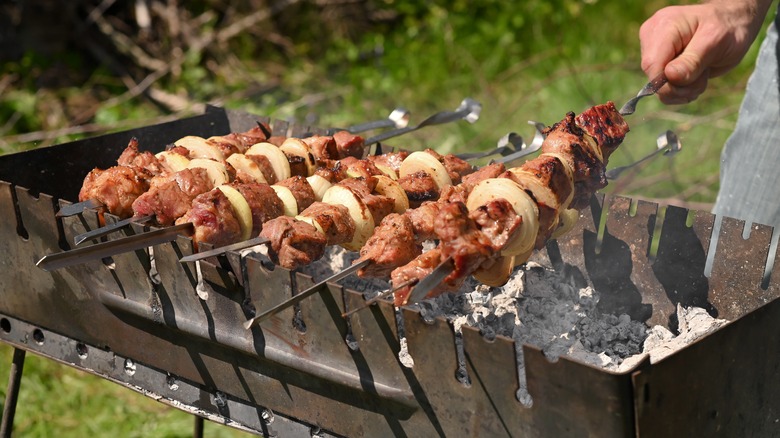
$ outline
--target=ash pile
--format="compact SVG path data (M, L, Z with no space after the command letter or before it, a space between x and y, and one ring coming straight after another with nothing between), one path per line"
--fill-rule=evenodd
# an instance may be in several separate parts
M511 338L515 341L520 387L517 398L526 405L532 404L527 392L522 345L527 344L540 348L551 362L563 356L614 372L626 372L647 356L654 363L692 343L726 324L726 320L713 318L703 308L678 306L677 315L679 326L675 333L660 325L651 327L625 313L618 314L605 311L599 306L600 293L588 284L577 269L556 270L533 261L529 262L516 268L509 281L503 287L491 287L480 283L470 276L456 293L440 295L413 305L427 321L443 316L452 325L457 336L464 325L477 328L486 339L491 340L498 336ZM357 254L338 248L332 248L326 256L306 269L307 273L315 277L327 276L346 268L357 258ZM390 288L389 282L379 279L349 277L343 281L345 287L364 293L367 300ZM401 362L413 365L413 358L403 357Z

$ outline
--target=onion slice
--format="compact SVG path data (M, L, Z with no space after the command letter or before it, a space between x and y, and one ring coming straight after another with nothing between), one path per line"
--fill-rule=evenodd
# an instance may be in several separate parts
M283 210L285 216L295 217L299 212L297 201L294 196L292 192L289 188L283 186L275 185L269 186L274 190L282 202L284 207Z
M215 188L216 187L229 182L229 175L226 166L221 162L203 158L197 158L189 161L188 168L202 168L206 170Z
M156 154L155 156L160 163L166 171L173 173L187 168L189 164L190 159L181 154L169 151L164 151Z
M324 193L322 201L332 205L342 205L348 208L349 213L355 224L355 231L352 241L341 244L346 249L352 251L359 251L372 234L375 227L374 219L369 209L357 195L348 188L343 186L334 185Z
M225 157L221 150L215 145L202 137L194 136L186 136L173 143L177 146L185 147L189 152L190 158L204 158L219 161L224 161Z
M515 182L506 178L493 178L484 180L477 184L469 195L466 204L468 209L472 211L489 202L498 199L503 199L510 203L515 211L522 219L520 229L507 243L502 251L502 255L516 255L532 250L539 230L538 213L538 207L531 197Z
M314 193L316 201L322 201L324 194L332 185L330 181L323 177L315 174L310 176L306 178Z
M424 151L417 151L410 154L401 164L399 174L400 178L422 171L431 176L439 189L452 184L452 181L444 165L440 162L432 155Z
M298 215L297 214L294 218L301 221L305 222L311 225L320 233L324 235L325 235L325 233L320 224L314 218L306 216Z
M255 161L242 154L233 154L228 157L226 161L238 171L240 171L246 174L253 179L254 182L267 184L267 181L262 171Z
M279 148L282 152L288 155L302 157L307 169L307 176L312 176L317 169L316 160L309 146L299 138L287 138Z
M262 142L252 146L244 153L247 155L262 155L267 158L277 178L277 181L281 181L291 177L291 172L289 162L285 154L276 146L270 143Z
M556 239L561 236L567 233L574 227L578 220L580 216L580 212L575 209L565 209L560 213L559 218L559 227L554 230L550 237L552 239Z
M375 190L378 194L389 197L394 200L394 213L403 214L410 208L408 197L404 189L399 183L388 176L382 175L375 175L377 182Z
M488 286L497 287L503 286L508 281L515 266L515 257L502 255L498 257L490 267L484 268L481 266L472 274L475 279Z
M243 195L233 187L229 185L221 185L217 187L229 200L238 220L241 231L241 240L244 241L250 239L253 226L253 222L251 208Z

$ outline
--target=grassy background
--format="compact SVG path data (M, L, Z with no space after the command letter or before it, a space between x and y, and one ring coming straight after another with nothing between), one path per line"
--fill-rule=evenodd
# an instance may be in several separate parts
M0 121L0 155L199 113L206 103L322 126L341 126L385 116L399 105L412 110L412 124L437 111L456 108L465 96L483 103L482 118L475 124L460 123L426 129L392 142L411 149L427 146L445 152L489 149L508 131L530 136L529 119L551 124L567 113L612 99L620 106L647 81L639 68L638 27L665 1L625 2L598 0L530 0L522 2L452 0L424 2L397 0L342 2L273 1L208 1L190 2L186 8L173 2L56 2L42 1L25 9L16 3L0 6ZM756 55L757 43L738 69L712 82L709 91L696 102L682 107L667 107L647 98L629 121L633 129L622 148L612 156L611 166L626 164L655 149L655 136L669 128L677 132L686 148L672 160L659 159L611 184L607 192L707 210L717 194L719 153L733 126L744 88ZM28 354L16 422L17 436L189 436L193 428L190 416L102 380ZM13 351L5 344L0 349L0 396L5 397L5 378ZM207 436L234 436L242 433L207 423ZM145 4L152 20L147 26L136 6Z

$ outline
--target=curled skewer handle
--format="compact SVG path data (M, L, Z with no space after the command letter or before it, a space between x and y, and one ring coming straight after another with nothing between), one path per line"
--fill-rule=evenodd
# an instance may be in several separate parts
M355 134L376 129L391 128L401 129L407 127L410 117L410 112L404 108L400 107L394 109L388 117L384 119L363 123L351 126L345 129L349 132Z
M494 163L501 163L508 164L537 151L541 148L546 136L542 133L546 126L540 122L530 121L527 124L534 126L535 131L533 139L530 145L522 144L516 152L506 155L501 158L491 161Z
M481 104L472 98L467 98L462 101L460 106L454 111L443 111L435 114L427 118L415 126L410 126L385 132L365 140L365 145L370 145L376 143L407 133L423 128L423 127L448 123L460 120L465 120L470 123L474 123L478 120L481 110Z
M675 133L668 129L667 131L659 135L657 139L657 149L644 157L628 165L614 168L606 172L606 176L608 180L613 180L618 178L623 172L640 164L660 154L667 156L671 156L679 152L682 148L681 142Z
M515 132L510 132L502 137L497 143L497 146L493 149L488 151L457 154L457 157L466 160L476 160L495 155L499 155L506 156L512 154L521 149L525 146L523 138Z

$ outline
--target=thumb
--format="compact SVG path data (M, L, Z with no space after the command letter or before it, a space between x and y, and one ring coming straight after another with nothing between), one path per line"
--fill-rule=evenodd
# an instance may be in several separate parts
M667 64L664 70L664 72L671 83L680 86L684 86L689 85L696 81L702 74L704 70L703 64L698 56L686 52Z

